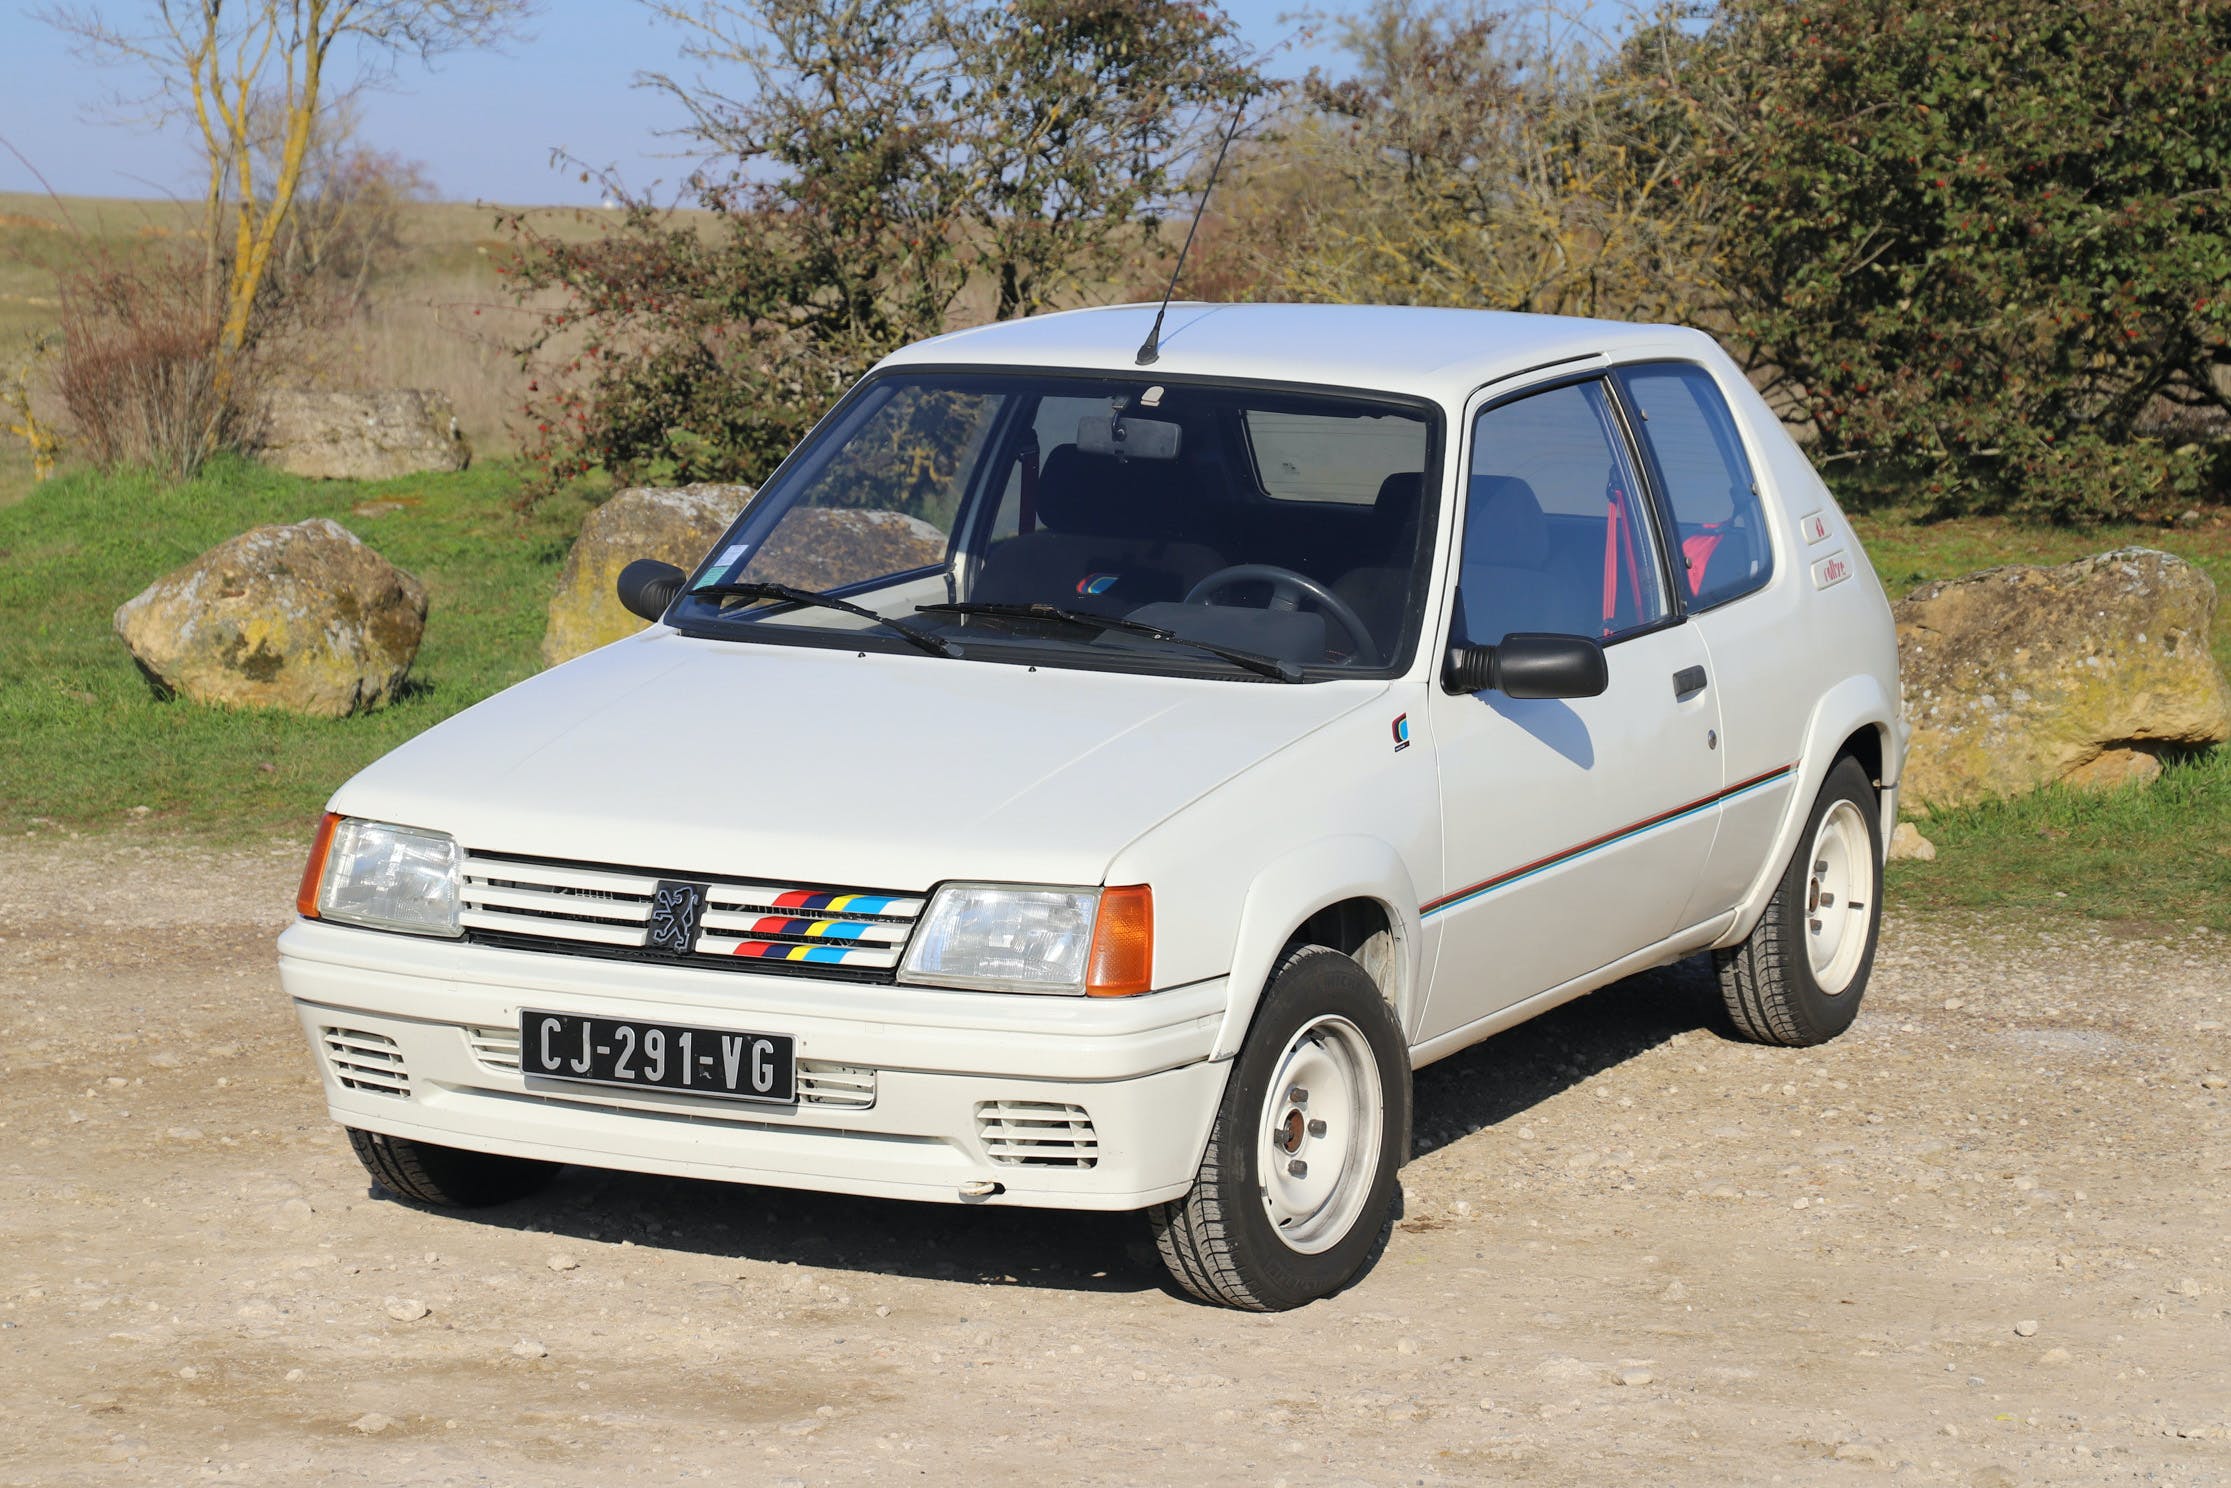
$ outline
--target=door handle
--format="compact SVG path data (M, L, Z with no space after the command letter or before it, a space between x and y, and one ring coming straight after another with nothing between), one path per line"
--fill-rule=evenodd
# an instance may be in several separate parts
M1692 665L1674 673L1672 679L1676 700L1684 700L1704 690L1707 685L1707 674L1702 666Z

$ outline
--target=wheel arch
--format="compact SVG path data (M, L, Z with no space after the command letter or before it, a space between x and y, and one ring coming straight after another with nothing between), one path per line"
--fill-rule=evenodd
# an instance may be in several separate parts
M1902 762L1904 734L1899 727L1896 693L1873 675L1857 675L1845 679L1822 696L1807 724L1799 759L1798 778L1776 830L1772 846L1740 903L1734 922L1715 944L1723 947L1741 942L1757 924L1789 859L1829 772L1838 760L1848 755L1858 759L1878 788L1882 838L1886 842L1894 825L1898 768Z
M1325 944L1352 956L1376 982L1408 1037L1421 999L1421 928L1413 882L1401 857L1391 844L1368 837L1341 837L1319 842L1273 862L1257 875L1243 902L1230 971L1231 994L1211 1058L1226 1059L1238 1054L1271 977L1290 946L1300 939Z

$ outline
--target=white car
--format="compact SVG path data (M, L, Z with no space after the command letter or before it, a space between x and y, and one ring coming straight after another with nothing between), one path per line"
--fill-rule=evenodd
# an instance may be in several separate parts
M904 349L873 370L788 458L694 573L638 562L620 581L643 632L527 681L412 740L341 787L319 832L280 965L323 1072L329 1107L380 1184L423 1204L472 1206L524 1195L566 1163L902 1199L1146 1212L1177 1284L1214 1303L1286 1309L1343 1287L1371 1263L1396 1210L1415 1069L1633 971L1711 950L1739 1034L1788 1046L1831 1039L1855 1018L1878 933L1882 849L1904 748L1892 616L1855 536L1797 446L1712 339L1680 328L1428 308L1174 305L1157 353L1142 348L1151 307L1071 312L951 334Z

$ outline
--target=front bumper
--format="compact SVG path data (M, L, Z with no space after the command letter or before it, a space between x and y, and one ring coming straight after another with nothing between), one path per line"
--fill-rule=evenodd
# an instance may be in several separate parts
M281 978L316 1053L332 1117L351 1127L480 1151L626 1170L875 1196L960 1201L962 1184L1000 1184L993 1202L1082 1209L1132 1210L1180 1196L1191 1186L1230 1063L1208 1059L1227 1004L1223 979L1132 999L1065 998L868 985L512 951L299 921L279 937ZM532 1078L518 1072L515 1044L521 1007L793 1036L811 1092L795 1106L775 1106ZM1043 1116L1041 1108L1076 1108L1068 1123L1078 1139L1017 1156L1002 1120Z

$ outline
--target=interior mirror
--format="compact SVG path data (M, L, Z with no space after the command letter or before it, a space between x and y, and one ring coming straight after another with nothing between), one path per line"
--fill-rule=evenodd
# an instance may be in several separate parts
M674 565L651 559L638 559L625 566L619 574L616 585L618 598L629 612L648 621L657 622L678 593L687 575Z
M1150 460L1172 460L1178 456L1183 428L1174 422L1134 418L1086 417L1079 420L1075 446L1084 453Z
M1495 689L1514 699L1553 699L1591 697L1605 692L1608 682L1607 663L1599 641L1580 636L1514 632L1495 647L1453 646L1444 661L1443 688L1456 695Z

